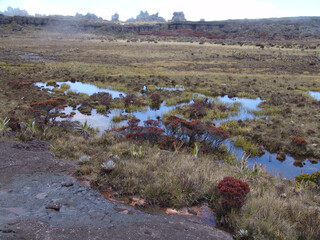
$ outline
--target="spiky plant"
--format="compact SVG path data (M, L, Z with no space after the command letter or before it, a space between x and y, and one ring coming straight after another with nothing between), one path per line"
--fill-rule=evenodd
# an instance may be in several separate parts
M90 127L88 123L87 124L87 120L84 120L86 121L82 124L80 124L74 128L81 134L79 135L82 135L85 139L89 139L88 138L90 134L89 129L90 131Z
M0 136L4 136L9 129L10 129L9 126L9 120L6 116L6 118L2 119L4 118L0 118Z

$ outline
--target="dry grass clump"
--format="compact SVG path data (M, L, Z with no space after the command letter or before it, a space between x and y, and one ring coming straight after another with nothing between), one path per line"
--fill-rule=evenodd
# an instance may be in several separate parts
M235 168L226 165L220 164L211 156L204 156L200 158L193 157L192 154L182 153L178 153L160 150L156 147L142 146L144 156L138 158L131 155L133 145L127 142L121 142L111 146L111 151L123 158L119 162L116 169L108 175L98 176L97 183L100 187L112 186L120 195L138 195L146 200L153 205L177 207L189 206L198 204L204 201L209 202L214 201L212 200L215 184L225 176L234 174Z
M236 230L245 229L252 233L258 239L320 239L320 205L319 190L314 186L304 186L303 190L297 192L293 182L283 182L276 178L275 187L272 181L260 182L249 185L253 190L249 195L246 203L238 214L233 214L230 218L231 224Z

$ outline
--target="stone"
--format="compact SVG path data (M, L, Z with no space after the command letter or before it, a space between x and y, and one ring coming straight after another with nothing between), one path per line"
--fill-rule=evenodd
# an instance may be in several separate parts
M49 204L44 208L49 209L57 211L60 211L61 205L61 204L57 202L58 203L56 203Z
M104 162L101 165L101 170L105 172L109 173L114 170L116 166L114 161L112 160L108 160Z
M197 215L197 213L190 207L187 208L188 213L189 213L193 215Z
M62 183L61 186L64 187L70 187L74 185L72 182L65 182L67 183Z
M285 193L283 193L279 196L282 198L287 198L287 194Z
M85 155L81 155L83 156L80 156L78 161L80 165L81 164L85 164L89 162L90 162L91 158L92 157Z

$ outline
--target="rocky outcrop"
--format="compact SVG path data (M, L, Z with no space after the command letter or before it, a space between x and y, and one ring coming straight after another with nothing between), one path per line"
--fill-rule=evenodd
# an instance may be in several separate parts
M7 10L2 13L3 15L12 16L29 16L28 12L26 10L22 10L18 8L16 8L8 7Z
M113 16L112 14L111 21L116 22L120 21L119 20L119 14L117 13L116 12Z
M14 23L15 27L19 26L23 27L28 25L37 26L46 26L49 31L68 32L90 32L104 34L109 32L125 34L132 33L143 35L170 36L197 37L202 37L212 39L230 39L238 41L281 41L285 40L289 41L294 40L311 39L315 40L320 38L320 17L307 17L285 18L273 19L243 20L232 20L207 22L203 21L196 22L184 21L174 21L166 23L162 22L149 24L148 22L141 24L118 24L84 16L82 17L75 17L53 16L37 18L38 17L8 16L0 15L0 24L9 24ZM146 12L141 12L137 19L131 19L131 21L136 21L143 22L142 19L153 21L162 19L158 14L150 15Z
M185 12L174 12L173 14L172 21L186 21L186 19L184 13Z
M151 15L146 11L145 12L141 11L140 10L140 14L135 18L137 19L131 18L126 21L129 22L166 22L166 20L164 18L159 16L159 13L158 13Z

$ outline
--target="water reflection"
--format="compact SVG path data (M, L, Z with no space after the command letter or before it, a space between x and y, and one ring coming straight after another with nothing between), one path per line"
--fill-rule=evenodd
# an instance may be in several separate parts
M251 112L254 111L259 110L261 109L257 106L264 101L259 98L254 99L242 98L235 97L233 98L229 98L227 94L226 96L222 97L218 97L218 101L224 104L229 105L236 103L240 104L240 106L239 110L237 114L233 115L230 114L227 118L213 120L213 121L216 125L220 125L221 123L226 122L232 120L240 120L244 121L250 119L256 118L256 116Z
M75 82L68 81L64 82L56 82L56 85L60 86L63 84L67 84L71 87L69 89L65 91L65 93L70 90L77 93L82 93L86 94L91 95L95 93L102 92L107 92L111 94L112 96L112 98L119 98L122 94L122 96L126 96L127 94L123 92L115 90L108 88L101 88L89 83ZM35 83L35 85L41 88L47 88L51 90L55 89L54 88L54 86L48 86L47 83Z
M314 98L320 101L320 92L312 91L308 91L309 94Z
M253 166L256 161L259 165L261 163L266 170L270 173L275 176L280 176L284 178L292 179L296 176L302 173L312 173L320 170L320 164L314 164L308 160L301 161L297 160L288 154L286 155L286 159L283 161L278 161L276 153L271 153L265 150L265 154L261 156L256 156L248 158L248 165ZM240 147L236 147L230 140L226 140L225 144L230 151L236 155L238 159L241 159L244 150Z

